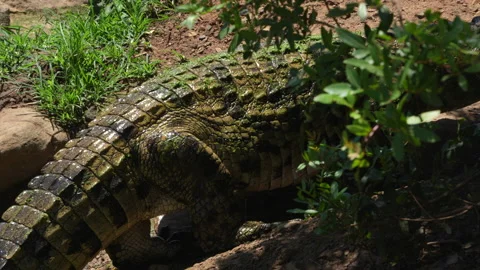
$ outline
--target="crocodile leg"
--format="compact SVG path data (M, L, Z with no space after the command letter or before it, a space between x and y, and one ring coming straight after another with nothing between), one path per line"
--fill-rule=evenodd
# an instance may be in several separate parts
M140 222L126 232L112 243L106 250L116 267L123 269L130 269L134 267L147 267L155 263L165 263L171 260L182 251L199 251L198 245L193 238L192 225L188 211L179 211Z
M161 133L152 132L146 137L139 139L138 156L141 157L139 167L150 169L143 171L144 177L157 185L163 190L167 190L169 195L176 200L185 204L192 220L194 235L203 249L209 251L222 249L233 244L236 231L242 223L240 207L236 207L236 202L230 173L224 166L220 159L211 148L189 132L178 132L173 130L169 132ZM175 167L175 170L165 169ZM165 175L168 171L172 174Z

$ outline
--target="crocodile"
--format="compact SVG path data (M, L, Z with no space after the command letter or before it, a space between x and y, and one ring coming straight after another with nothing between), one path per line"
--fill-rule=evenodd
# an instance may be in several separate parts
M216 54L167 70L134 89L101 112L77 137L69 141L42 170L42 174L33 178L26 189L17 196L15 203L3 213L0 225L0 269L82 269L101 249L106 249L116 265L136 264L138 258L161 255L168 257L178 251L178 246L164 239L148 240L150 217L187 211L189 215L194 237L204 251L222 250L231 246L243 222L239 202L244 193L276 189L298 183L304 175L295 169L302 161L302 153L306 145L305 129L330 137L335 132L330 125L332 121L326 113L309 124L305 119L305 112L316 88L308 80L299 85L291 82L301 78L302 68L311 58L304 45L299 50L294 52L267 48L244 60L241 52ZM480 19L476 17L471 21L472 28L477 26Z
M303 65L311 58L305 49L290 51L269 48L255 54L249 59L243 59L241 52L217 54L167 70L132 90L102 111L92 122L54 156L54 160L44 166L41 173L30 181L27 188L16 197L15 204L3 213L0 229L0 269L81 269L101 250L106 248L115 262L119 255L138 252L127 249L118 251L122 239L138 245L143 243L143 238L136 238L139 231L148 232L145 225L150 218L185 210L189 213L195 238L204 251L214 251L230 247L242 222L239 200L240 194L280 188L297 183L303 174L295 170L302 161L302 152L306 144L304 110L313 94L312 84L292 84L292 78L299 79ZM325 130L325 125L317 124L316 128Z

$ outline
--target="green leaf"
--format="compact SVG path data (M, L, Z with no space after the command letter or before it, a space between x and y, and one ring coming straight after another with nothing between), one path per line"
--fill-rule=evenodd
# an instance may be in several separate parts
M406 234L410 233L409 225L408 221L403 220L399 220L399 225L401 232L405 233Z
M380 57L381 52L379 47L373 41L369 41L368 44L369 44L368 48L370 52L370 55L374 63L379 63L381 62ZM389 63L383 63L386 65Z
M375 66L371 64L364 60L352 58L344 60L344 62L345 64L357 67L368 71L380 77L384 76L383 75L383 71L381 67Z
M440 110L432 110L434 111L429 111L422 113L418 116L409 116L406 121L408 125L414 125L422 123L430 122L436 118L440 113Z
M317 102L325 104L331 104L333 101L333 96L329 94L320 94L316 96L315 95L314 101Z
M315 102L317 102L325 104L330 104L335 103L346 106L350 108L352 108L354 102L350 101L336 95L326 94L318 94L314 99ZM349 97L353 97L351 96L347 96L347 98Z
M358 7L358 14L362 22L363 22L367 19L368 15L367 7L365 3L360 3Z
M351 94L352 93L352 89L350 84L346 83L333 83L335 84L331 84L325 87L324 90L326 93L340 97L345 97Z
M413 128L413 135L421 141L431 143L437 142L439 139L439 137L431 130L418 126L412 126Z
M189 15L181 24L181 25L186 27L190 29L194 29L193 28L196 22L199 17L198 15Z
M330 187L330 193L334 195L338 192L338 183L335 181L333 181Z
M287 213L299 214L303 214L307 211L302 209L296 208L295 209L291 209L287 210Z
M229 52L234 52L239 45L241 41L241 37L240 37L239 33L236 33L233 38L228 49Z
M239 33L242 38L242 40L246 40L250 41L255 40L258 38L256 33L254 31L250 30L243 30L239 31Z
M475 73L480 72L480 63L476 63L472 65L465 69L464 71L470 73Z
M305 214L314 215L318 213L318 211L313 209L308 209L304 211Z
M358 119L362 117L362 116L358 110L354 110L356 111L352 111L349 115L352 119Z
M385 33L388 32L393 21L393 15L388 9L386 6L382 6L379 10L378 15L380 18L380 23L378 29L379 30L385 32Z
M371 129L370 125L367 124L369 123L360 124L356 123L358 124L347 125L346 127L348 131L357 136L362 136L360 137L366 136L370 133Z
M400 133L396 133L393 138L392 143L392 154L394 158L398 161L403 161L405 152L404 154L403 135Z
M341 195L339 196L344 195L345 197L349 197L350 194L346 193L346 192L348 188L349 187L345 187L337 193L339 194L337 195Z
M338 34L340 40L346 44L354 48L360 49L364 49L366 48L364 39L362 37L342 28L336 28L336 30Z
M332 34L331 30L327 30L322 26L321 30L321 34L322 40L326 48L332 50L332 44L333 32Z
M225 24L224 26L223 24L221 31L219 33L219 39L222 39L233 31L234 27L234 26L229 24Z
M367 159L361 158L355 158L357 159L353 160L352 164L352 168L365 168L369 166L370 166L370 164Z
M434 107L439 107L443 105L442 99L436 94L432 92L428 92L422 91L421 93L420 91L420 96L423 102L424 102L429 105L436 106Z
M357 49L353 51L352 55L353 57L358 59L362 59L370 55L370 50L368 49Z
M364 35L365 37L369 37L371 35L372 31L369 25L365 23L364 26Z
M195 12L199 9L199 5L198 4L194 4L190 3L190 4L181 5L176 7L175 10L175 11L179 12L190 13Z
M390 54L390 49L384 48L383 48L382 52L384 61L383 65L384 79L385 83L388 88L393 90L394 91L399 89L398 85L394 85L393 82L393 76L394 72L392 69ZM398 96L393 99L397 99L400 94L398 92Z
M438 110L431 110L433 111L428 111L420 114L420 116L422 120L423 123L430 122L434 120L440 113L442 111Z
M306 163L302 163L298 165L297 170L297 171L301 171L305 169L307 167Z
M468 82L464 75L460 74L458 78L458 83L461 88L463 89L461 90L467 91L468 89Z
M462 31L464 27L465 23L457 16L453 21L453 22L450 23L451 27L450 31L444 36L444 42L447 43L459 39L459 35Z
M350 125L346 126L347 130L351 132L352 134L363 137L368 135L372 129L367 125L360 125L356 124L358 125Z
M406 121L408 125L414 125L422 123L422 121L420 117L416 116L410 116L408 117L407 117Z

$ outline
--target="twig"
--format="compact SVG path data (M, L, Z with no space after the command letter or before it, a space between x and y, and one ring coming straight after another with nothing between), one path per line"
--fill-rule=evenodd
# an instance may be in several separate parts
M421 210L425 213L431 218L433 218L433 217L420 203L416 197L411 191L412 190L408 190L409 193L413 198Z
M329 5L328 6L328 2L327 0L323 0L323 3L324 1L326 7L329 13L331 11ZM332 17L332 18L336 24L338 26L336 27L341 27L341 26L338 21L335 17Z
M364 137L364 141L367 145L369 141L373 136L374 136L376 131L380 130L380 125L376 124L365 138Z
M324 25L331 28L335 28L335 26L326 22L316 20L315 23L317 24Z
M432 245L449 244L454 244L461 245L461 243L459 241L455 240L438 240L440 241L435 241L427 242L426 245Z
M479 176L480 176L480 170L476 169L470 176L466 177L466 179L460 183L458 184L452 189L441 194L440 196L428 201L429 204L432 204L437 202L442 199L461 188L462 187L470 181L475 178Z
M398 218L401 220L405 221L420 222L424 222L441 221L451 219L462 215L469 211L469 210L473 208L474 207L470 205L466 205L462 208L456 209L443 214L442 215L438 217L428 218Z

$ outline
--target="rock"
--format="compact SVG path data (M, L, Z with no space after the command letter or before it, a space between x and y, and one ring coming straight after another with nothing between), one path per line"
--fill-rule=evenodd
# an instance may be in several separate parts
M190 31L185 34L189 37L194 37L198 35L198 33L194 31Z
M419 18L417 19L421 19L425 18L425 16L424 12L420 12L416 14L415 13L415 17Z
M8 6L4 4L0 3L0 27L3 26L9 26L10 24L10 10Z
M27 182L33 177L39 173L41 168L51 159L55 152L61 148L66 143L68 136L57 128L47 119L31 108L17 108L15 109L7 108L0 111L0 192L5 192L11 188Z

